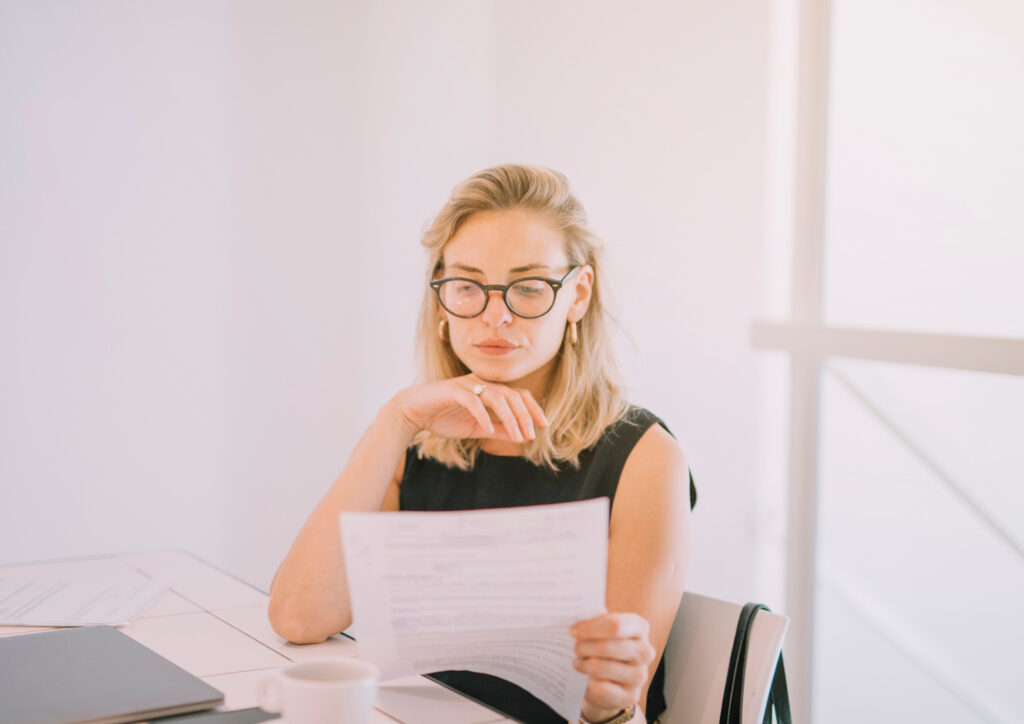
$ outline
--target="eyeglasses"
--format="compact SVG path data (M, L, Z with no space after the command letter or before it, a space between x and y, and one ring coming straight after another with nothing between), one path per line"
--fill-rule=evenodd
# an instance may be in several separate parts
M536 318L547 314L554 305L557 293L564 283L580 266L572 266L561 279L551 279L539 276L516 279L505 285L486 285L472 279L457 277L447 277L430 281L430 286L435 292L442 307L453 316L464 318L473 318L483 313L486 308L491 291L500 291L505 304L512 313L523 318Z

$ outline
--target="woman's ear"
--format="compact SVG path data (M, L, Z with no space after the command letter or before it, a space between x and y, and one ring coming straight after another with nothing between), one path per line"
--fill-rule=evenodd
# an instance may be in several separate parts
M572 281L568 285L566 290L574 294L572 303L569 308L568 321L579 321L587 311L592 297L594 278L593 268L589 265L583 265Z

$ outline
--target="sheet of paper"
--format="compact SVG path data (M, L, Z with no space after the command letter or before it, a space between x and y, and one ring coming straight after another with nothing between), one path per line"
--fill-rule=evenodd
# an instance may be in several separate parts
M53 626L115 625L127 623L135 619L167 589L166 584L152 582L100 581L87 581L0 576L0 625Z
M604 613L609 504L606 498L571 503L491 510L444 512L342 513L340 523L350 597L362 655L381 667L383 679L444 670L466 670L499 676L529 691L570 721L578 720L587 678L573 668L574 641L567 631L572 624Z

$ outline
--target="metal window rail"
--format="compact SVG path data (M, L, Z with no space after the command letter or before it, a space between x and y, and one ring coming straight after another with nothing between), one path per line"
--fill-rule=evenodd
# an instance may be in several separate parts
M910 435L889 416L854 382L845 374L832 365L828 365L828 372L841 384L924 465L933 473L938 480L954 493L963 505L970 510L1001 540L1020 558L1024 560L1024 548L1012 533L1000 523L967 491L966 487L958 482L918 444L912 439Z
M903 620L878 601L846 571L838 570L835 561L826 561L822 567L816 583L818 589L831 597L890 647L916 666L945 691L974 713L980 721L996 724L1013 724L1018 719L1000 703L991 700L978 680L975 672L965 669L961 663L933 645L917 632L911 621Z
M811 357L821 360L831 357L855 358L956 369L1024 376L1024 339L927 333L831 326L815 323L756 321L751 325L751 341L755 348L785 350L794 355Z

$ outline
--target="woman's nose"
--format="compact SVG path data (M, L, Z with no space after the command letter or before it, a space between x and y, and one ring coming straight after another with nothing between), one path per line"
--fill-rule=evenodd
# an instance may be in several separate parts
M490 325L494 326L511 321L513 315L505 303L501 292L497 290L491 290L488 292L487 303L482 314L484 322Z

